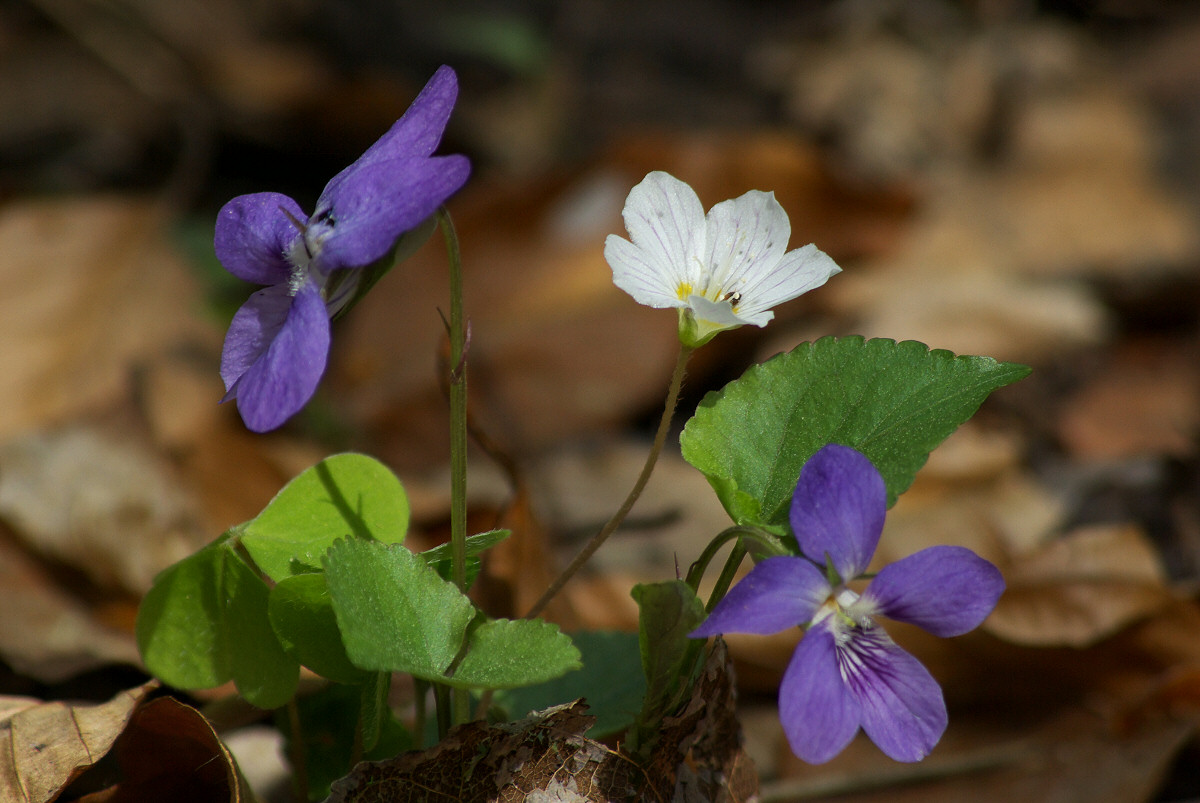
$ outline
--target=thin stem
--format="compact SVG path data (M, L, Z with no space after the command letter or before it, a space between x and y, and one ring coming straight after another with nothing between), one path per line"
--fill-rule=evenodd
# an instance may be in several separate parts
M451 369L449 383L451 470L451 535L452 581L465 594L467 590L466 572L467 504L467 375L466 354L467 328L463 307L462 262L458 239L448 212L443 206L438 214L448 256L450 305L449 332ZM469 716L470 701L468 689L454 689L451 721L456 724L466 722Z
M739 537L736 541L717 580L706 607L706 612L711 613L716 604L725 596L747 552L743 539Z
M663 412L653 444L641 472L629 494L615 514L576 556L524 616L530 618L539 614L574 575L591 557L624 520L643 491L648 481L664 445L680 392L687 362L694 348L682 344L672 376Z
M439 743L447 734L451 725L450 698L450 687L434 683L433 687L435 702L435 709Z
M414 687L414 748L422 749L424 744L427 720L427 695L430 685L427 681L414 677L413 679Z
M309 789L305 756L305 748L297 699L294 695L286 704L286 709L291 735L291 759L293 770L293 787L298 801L307 801Z

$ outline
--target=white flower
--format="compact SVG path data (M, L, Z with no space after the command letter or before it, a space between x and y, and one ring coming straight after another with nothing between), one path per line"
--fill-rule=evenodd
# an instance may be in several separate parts
M700 346L719 332L748 324L764 326L775 316L771 308L819 286L841 270L831 258L811 244L786 252L791 230L787 215L772 193L753 190L737 198L718 203L706 214L693 188L665 172L654 171L630 191L622 214L632 241L610 234L605 243L605 257L612 269L614 283L640 303L657 308L674 307L680 309L680 338L689 346Z

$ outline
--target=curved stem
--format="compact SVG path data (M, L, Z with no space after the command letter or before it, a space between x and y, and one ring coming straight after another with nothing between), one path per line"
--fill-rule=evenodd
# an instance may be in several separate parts
M713 538L698 558L690 566L685 580L694 591L698 591L700 580L718 551L732 539L745 539L754 543L758 548L758 552L774 555L787 555L792 553L779 541L778 537L756 527L738 525L726 529Z
M681 344L661 418L654 441L645 463L633 487L619 509L561 573L527 612L524 618L532 618L540 613L574 575L591 557L624 520L643 491L663 448L680 392L687 362L695 348Z

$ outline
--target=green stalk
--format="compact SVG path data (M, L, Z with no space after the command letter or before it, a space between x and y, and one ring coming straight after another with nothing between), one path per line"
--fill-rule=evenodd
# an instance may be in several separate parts
M672 376L663 412L654 441L643 468L631 490L619 509L552 583L526 614L524 618L531 618L539 614L570 579L591 557L624 520L643 491L648 481L664 445L681 389L686 365L695 348L681 344L680 350Z
M450 366L449 389L451 469L451 538L452 580L459 590L466 594L467 482L467 391L466 352L467 328L463 307L463 288L461 255L458 238L448 212L444 206L437 212L448 256L450 308L449 315ZM454 689L451 722L458 724L468 721L470 702L469 691L465 689Z

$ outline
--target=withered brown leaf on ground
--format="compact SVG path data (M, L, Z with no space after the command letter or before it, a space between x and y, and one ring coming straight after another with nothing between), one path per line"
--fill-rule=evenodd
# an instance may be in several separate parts
M68 784L105 755L124 730L138 705L158 683L152 682L119 694L105 704L72 706L61 702L42 702L28 699L18 706L10 698L3 711L4 719L0 724L0 799L17 803L43 803L54 799Z
M81 798L82 803L140 803L144 801L179 801L183 803L252 803L256 799L243 778L233 756L221 741L210 723L197 710L170 698L158 698L137 707L114 746L121 780L108 788Z
M583 801L639 800L678 803L742 803L751 799L758 786L752 762L741 749L741 731L734 712L734 689L725 650L718 639L711 650L693 693L681 712L666 719L647 765L641 767L629 756L583 736L593 720L582 701L558 706L512 723L489 725L476 721L455 728L436 747L407 753L390 760L360 763L347 777L335 782L326 803L400 803L425 800L432 794L467 803L538 801L546 800Z

